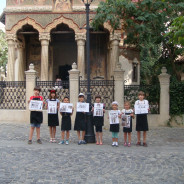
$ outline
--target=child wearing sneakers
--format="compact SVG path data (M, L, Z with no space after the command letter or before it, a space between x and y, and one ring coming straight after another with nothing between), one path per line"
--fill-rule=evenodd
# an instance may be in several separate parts
M95 125L96 129L96 145L103 145L102 138L102 134L103 136L102 131L102 127L104 124L104 119L105 107L103 103L103 111L101 116L93 116L93 124ZM97 103L97 104L101 103L101 97L100 95L96 95L95 98L95 103ZM94 106L92 109L93 113L94 111Z
M62 114L61 129L61 142L58 144L64 144L64 143L65 131L66 133L66 145L70 144L69 143L69 139L71 127L71 115L73 114L73 110L72 108L72 113L64 112L60 112L61 116ZM64 103L70 103L69 101L69 97L64 97L63 102Z
M110 132L112 132L112 146L114 146L118 147L118 140L119 126L119 119L118 120L118 124L117 122L113 124L110 124ZM118 111L118 102L114 101L113 103L112 101L112 110L119 112L118 113L118 117L115 118L118 118L120 117L121 114L119 109Z
M84 138L86 130L86 116L85 112L76 112L76 116L75 121L74 130L77 131L78 141L78 145L85 144L86 144L86 140L85 142ZM85 103L84 100L84 94L82 93L81 92L78 96L78 102ZM80 136L80 131L82 132L82 136Z
M43 121L43 115L42 111L31 111L30 116L30 122L31 126L30 128L29 137L28 144L32 144L32 139L34 131L35 127L36 128L37 138L37 142L38 144L42 144L42 141L40 139L40 128L41 124ZM31 100L39 100L43 101L43 97L39 95L39 94L41 90L39 87L35 87L34 90L34 96L31 96L29 101L28 102L29 104Z
M124 109L122 111L122 115L130 115L130 127L123 127L124 137L124 146L126 146L130 147L131 145L131 140L132 124L132 118L134 118L133 110L131 109L130 108L130 102L128 101L127 100L124 104ZM128 135L128 145L127 142L127 133Z

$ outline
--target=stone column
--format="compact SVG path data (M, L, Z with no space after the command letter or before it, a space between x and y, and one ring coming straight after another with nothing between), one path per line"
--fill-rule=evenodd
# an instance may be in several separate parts
M24 63L24 45L22 43L18 43L17 45L18 53L18 81L24 81L24 70L25 72Z
M69 71L70 88L70 102L73 103L75 111L76 111L76 104L78 100L79 88L79 75L80 71L77 68L77 67L76 63L73 63L72 66L72 70ZM74 115L72 117L72 123L75 118L75 112Z
M112 34L111 32L110 37L110 49L111 47L110 55L109 70L109 77L111 77L112 76L116 66L119 61L119 44L121 39L121 35L120 33L116 33Z
M51 46L49 50L49 54L50 52L49 57L49 81L53 81L53 47Z
M158 77L160 82L160 123L163 124L167 122L170 116L169 115L169 100L170 102L169 93L170 76L171 75L167 74L167 70L164 66L163 68L162 66L161 73Z
M121 110L124 106L124 72L121 68L121 67L120 63L117 63L116 68L114 71L115 88L114 90L115 92L115 101L117 101L119 105L119 109Z
M77 42L77 47L78 51L77 62L78 68L80 72L80 74L82 77L83 80L85 77L85 48L86 34L82 33L78 33L75 35L75 39Z
M34 65L32 64L29 65L29 70L27 71L25 71L26 79L26 121L30 121L29 108L28 101L33 94L33 90L35 86L36 77L36 73L37 73L34 69Z
M6 38L8 45L8 61L7 76L7 81L14 81L15 77L15 65L14 67L15 63L15 45L16 35L14 34L6 34Z
M48 79L48 68L49 52L49 48L50 34L48 33L42 33L39 35L39 39L41 42L41 81L48 81L49 77Z

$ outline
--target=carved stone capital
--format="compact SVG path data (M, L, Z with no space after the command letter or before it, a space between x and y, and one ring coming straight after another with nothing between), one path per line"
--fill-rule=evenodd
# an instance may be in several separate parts
M121 39L121 34L119 33L113 33L115 34L111 33L110 36L110 41L115 41L115 40L119 42Z
M16 43L16 47L19 49L21 49L25 48L25 45L21 42L17 41Z
M76 33L75 35L75 39L76 41L81 40L86 40L86 34L84 33Z
M40 33L39 36L39 40L45 40L50 41L50 33Z
M12 41L10 42L14 41L12 42L16 41L16 37L17 39L16 34L6 34L6 40L7 42ZM8 44L9 44L9 43L8 42Z

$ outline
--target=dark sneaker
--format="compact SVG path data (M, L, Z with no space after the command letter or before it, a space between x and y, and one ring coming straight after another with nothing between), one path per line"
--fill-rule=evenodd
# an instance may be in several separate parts
M141 142L137 142L136 145L137 146L141 146Z
M38 144L42 144L42 142L39 138L37 141Z
M28 140L28 144L32 144L32 140Z
M145 147L148 147L147 143L143 143L144 148Z
M81 144L86 144L88 143L84 140L80 141L83 143Z
M82 141L78 141L78 145L81 145L82 143Z

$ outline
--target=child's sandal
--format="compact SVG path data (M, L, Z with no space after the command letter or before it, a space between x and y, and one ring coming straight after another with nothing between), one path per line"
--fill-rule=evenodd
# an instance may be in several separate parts
M49 142L52 143L52 139L51 137Z
M54 143L56 143L56 141L54 137L52 141Z

